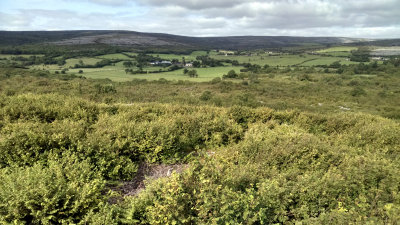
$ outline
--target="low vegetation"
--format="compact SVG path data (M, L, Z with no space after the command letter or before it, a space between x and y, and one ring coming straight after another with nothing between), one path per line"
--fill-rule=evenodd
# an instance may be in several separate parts
M179 54L128 52L124 49L99 49L95 52L53 53L25 51L31 55L2 55L0 63L0 222L6 224L396 224L400 219L400 123L399 58L392 57L379 61L365 62L347 61L347 57L364 57L363 48L343 47L307 50L300 53L257 51L248 52L232 51L201 51ZM142 169L146 165L155 168L182 168L178 171L163 171L163 177L145 179ZM139 179L142 186L130 193L122 190ZM276 64L264 62L279 59ZM125 69L139 72L134 75ZM166 65L152 65L155 61Z

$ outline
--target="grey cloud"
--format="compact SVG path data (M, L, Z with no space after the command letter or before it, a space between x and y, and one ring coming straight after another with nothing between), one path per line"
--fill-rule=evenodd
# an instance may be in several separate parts
M113 6L120 7L125 6L129 3L133 1L131 0L64 0L62 1L71 2L80 2L84 1L89 2L95 4L107 6Z
M399 10L400 5L392 4L384 7L358 6L357 10L350 10L351 4L338 4L333 2L309 0L310 1L284 2L260 2L244 3L228 9L222 10L213 9L201 11L205 17L223 17L228 19L253 18L254 24L247 24L251 26L270 28L278 28L307 27L323 27L342 26L346 27L351 26L365 26L363 27L373 26L394 25L399 24L400 20ZM345 9L342 5L346 5ZM377 3L370 3L373 5ZM359 9L364 8L364 10Z
M336 36L373 37L400 37L400 5L399 0L335 0L250 0L246 1L236 0L172 0L168 1L156 0L85 0L97 4L118 6L132 3L132 5L140 4L141 14L133 15L130 10L137 10L137 8L124 7L124 14L113 11L109 13L80 13L64 10L27 10L12 14L0 13L1 29L11 30L54 29L123 29L147 32L158 32L185 35L203 36L254 35L289 35L312 36ZM77 3L77 0L63 0Z
M5 29L17 29L20 27L29 27L32 21L28 16L24 15L17 15L6 13L4 13L0 12L0 21L2 21L0 24L0 30Z
M104 5L119 6L125 5L130 1L128 0L89 0L90 2Z
M197 10L213 8L229 8L242 3L244 1L240 0L175 0L171 1L159 0L139 0L137 1L145 5L149 5L157 7L164 6L178 6L192 10ZM250 3L253 0L249 0Z
M3 29L8 30L62 30L95 29L114 29L110 27L114 24L115 25L117 21L114 21L115 15L113 14L96 13L82 14L77 13L73 11L65 10L53 10L33 9L29 10L23 9L25 10L19 10L18 14L14 14L14 18L20 18L24 21L28 21L30 22L25 22L16 28L13 28L10 23L3 27Z

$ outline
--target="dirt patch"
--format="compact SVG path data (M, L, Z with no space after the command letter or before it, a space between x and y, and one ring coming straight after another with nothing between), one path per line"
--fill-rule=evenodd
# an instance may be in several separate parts
M158 165L154 165L143 163L139 165L137 174L135 178L131 181L125 181L121 184L117 186L111 187L111 190L121 193L122 196L134 196L136 195L145 188L145 180L147 179L152 180L157 179L162 177L166 177L171 176L172 172L181 173L187 166L187 164L163 165L165 164Z

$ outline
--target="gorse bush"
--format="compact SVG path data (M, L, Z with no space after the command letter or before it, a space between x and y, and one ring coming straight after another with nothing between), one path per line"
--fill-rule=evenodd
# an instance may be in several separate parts
M7 223L26 224L68 224L80 222L89 212L98 209L100 203L105 200L102 193L105 183L101 176L86 160L80 161L73 155L65 155L61 158L55 157L48 161L46 166L38 162L31 167L11 167L0 170L0 221Z
M199 109L191 113L189 108L185 108L173 106L163 107L153 105L145 106L139 107L132 107L128 109L121 109L121 112L115 115L106 115L100 118L98 122L92 127L96 130L87 140L99 149L110 150L130 157L135 160L144 160L148 162L164 161L181 159L188 153L196 149L211 145L213 146L224 145L238 141L243 133L241 127L227 117L213 112L206 114L204 110L209 109Z
M239 106L226 108L177 104L146 103L120 104L103 104L75 97L66 97L55 94L35 95L0 96L0 219L1 223L34 224L201 224L255 224L294 223L317 224L334 222L339 224L358 223L397 223L400 213L400 177L397 172L400 168L400 124L392 120L360 113L345 112L328 115L300 112L300 110L278 111L268 108L252 108L244 106L247 98L247 105L253 107L255 96L238 95ZM106 181L132 180L138 172L139 164L178 163L189 163L185 172L147 183L146 188L134 197L118 196L115 205L108 204L109 196Z
M311 61L301 54L299 64L290 66L263 66L242 61L250 52L235 52L237 60L215 60L212 51L208 57L200 56L193 63L194 67L226 65L244 66L239 75L232 69L225 78L237 78L243 81L215 78L209 82L191 82L210 79L204 76L199 80L185 81L172 81L167 77L152 81L130 77L128 73L143 73L147 63L163 59L154 55L156 49L144 50L138 55L127 54L131 49L115 47L98 50L100 46L43 48L25 46L7 53L46 54L42 57L4 59L0 61L0 171L0 224L398 224L400 220L400 124L399 60L394 57L381 63L370 63L347 65L337 63L308 67ZM127 68L123 79L133 79L127 82L114 82L109 79L96 80L74 75L73 70L61 69L61 73L14 67L31 65L34 59L47 59L61 65L73 58L91 57L119 52L127 58L139 68ZM297 58L286 53L272 58ZM114 60L103 60L98 66L118 62ZM263 60L263 51L253 52ZM359 51L354 51L350 57L359 57ZM77 66L85 67L82 60Z
M2 107L0 111L0 117L7 121L26 120L37 120L43 122L52 122L57 119L59 120L69 118L75 120L85 120L90 123L95 121L98 114L99 107L94 104L80 98L69 98L64 96L52 94L44 95L39 95L27 94L25 95L21 95L10 98L11 97L0 98Z
M4 126L0 133L3 137L0 141L0 150L1 154L0 159L0 165L4 166L16 164L21 166L28 165L32 165L36 162L46 160L50 153L56 153L60 154L65 151L74 150L78 149L81 145L80 142L85 139L86 133L88 129L86 122L81 120L75 122L68 119L66 120L57 120L51 123L43 123L31 121L20 121L16 123L9 123Z
M383 221L394 223L398 218L400 200L398 192L400 177L396 172L400 166L397 160L383 157L388 153L384 151L366 152L344 145L340 140L333 145L325 142L325 137L316 136L294 125L281 124L277 121L271 121L266 124L257 123L250 127L243 141L237 144L219 149L216 154L194 162L189 170L182 174L173 176L170 180L165 180L155 183L131 202L130 217L132 223L140 221L144 224L181 223L211 224L216 223L228 223L232 224L249 223L263 224L303 222L312 223L335 221L342 223L361 223Z
M115 179L130 179L135 175L138 163L143 160L149 163L162 162L175 162L182 159L190 152L208 146L218 146L225 145L239 141L243 135L243 129L233 120L227 116L225 110L208 107L197 108L155 104L144 104L133 106L117 105L113 106L99 105L75 98L61 100L61 96L53 95L43 95L42 97L31 95L4 97L1 102L6 106L2 108L1 114L3 119L0 142L0 166L4 167L12 165L25 166L31 166L38 161L45 163L49 154L61 154L65 152L71 152L83 159L87 158L92 163L97 166L105 177ZM23 102L26 108L22 109L17 106Z

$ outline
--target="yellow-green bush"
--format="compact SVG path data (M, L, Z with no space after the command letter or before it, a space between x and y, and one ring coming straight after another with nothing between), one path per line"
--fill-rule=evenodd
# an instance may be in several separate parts
M198 161L192 163L191 167L183 174L174 176L170 179L155 183L131 202L129 217L132 221L161 224L166 223L232 224L249 223L263 224L304 222L313 223L332 221L352 223L395 221L400 207L400 196L398 192L400 185L400 177L397 172L400 168L398 161L394 158L387 157L391 152L377 150L368 152L368 147L363 146L364 151L350 145L342 139L334 140L339 131L341 136L352 135L346 132L357 127L349 125L343 130L337 130L330 135L316 135L293 124L283 124L279 121L270 120L266 123L250 124L243 140L239 143L218 149L214 155L204 157ZM368 120L368 116L357 115L358 120ZM374 145L375 138L363 140ZM330 123L330 117L324 123Z
M87 161L79 161L74 155L64 155L63 158L56 157L48 161L48 165L44 167L41 163L37 163L30 167L10 167L0 170L0 221L3 223L28 224L66 224L79 223L88 213L98 209L98 205L105 199L101 191L103 190L105 182L100 175Z
M263 224L303 222L313 224L334 222L341 223L376 223L397 221L400 210L399 142L400 130L399 124L392 120L365 114L348 112L328 115L308 113L303 113L298 110L278 111L267 108L252 108L240 106L229 108L151 103L117 104L110 105L100 104L74 97L65 97L52 94L40 95L27 94L0 97L0 166L1 174L0 213L3 223L90 223L165 224L169 223L204 224ZM138 169L139 163L171 163L180 162L191 159L189 168L181 174L176 174L150 184L136 198L125 198L126 208L119 202L117 206L108 205L104 196L104 179L117 180L132 180ZM198 152L190 157L185 157L191 152Z

